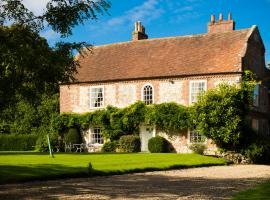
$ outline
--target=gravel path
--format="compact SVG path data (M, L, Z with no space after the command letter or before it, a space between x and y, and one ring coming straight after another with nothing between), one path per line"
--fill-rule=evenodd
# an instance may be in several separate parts
M4 185L0 186L0 199L76 199L162 199L228 199L234 194L238 192L270 179L270 166L260 165L235 165L231 166L225 166L189 169L141 173L100 177L73 179L59 180L43 182L33 182L29 183Z

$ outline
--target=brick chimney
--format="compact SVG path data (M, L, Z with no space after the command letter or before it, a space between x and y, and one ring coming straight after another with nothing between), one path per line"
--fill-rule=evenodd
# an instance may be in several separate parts
M232 15L230 12L228 15L228 19L227 21L223 20L223 15L221 14L219 14L219 20L217 21L215 21L215 16L213 15L211 15L211 20L209 24L208 22L208 33L215 33L226 32L235 30L235 23L232 19Z
M139 40L148 39L148 35L146 34L145 33L145 27L143 26L142 25L140 21L139 21L135 23L135 29L133 33L132 31L132 40L135 41Z

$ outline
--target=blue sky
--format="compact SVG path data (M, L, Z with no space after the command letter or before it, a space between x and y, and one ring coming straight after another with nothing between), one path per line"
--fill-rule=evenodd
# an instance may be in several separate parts
M206 33L207 29L207 23L209 22L211 14L215 14L217 19L219 13L223 13L226 20L229 12L233 13L233 18L236 22L236 29L250 28L253 25L258 25L261 34L266 47L266 60L270 62L270 0L183 0L111 0L113 6L109 11L110 15L99 16L99 20L86 22L83 26L79 26L74 29L73 35L65 39L69 41L85 41L92 44L97 45L126 41L131 40L131 33L133 30L135 21L141 21L145 28L149 38L155 38L172 36L197 34L202 33ZM60 38L49 29L42 33L49 41L51 45ZM29 2L38 1L34 0L24 0ZM39 0L39 5L41 1L46 2L46 0ZM36 6L32 3L33 8Z

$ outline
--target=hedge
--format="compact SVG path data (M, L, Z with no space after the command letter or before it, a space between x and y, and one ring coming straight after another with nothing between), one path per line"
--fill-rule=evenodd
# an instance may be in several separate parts
M35 147L36 142L38 138L38 135L36 134L0 134L0 151L22 151L33 150Z
M151 138L148 142L148 148L151 153L165 153L169 151L169 145L168 141L164 138L160 136L158 136Z

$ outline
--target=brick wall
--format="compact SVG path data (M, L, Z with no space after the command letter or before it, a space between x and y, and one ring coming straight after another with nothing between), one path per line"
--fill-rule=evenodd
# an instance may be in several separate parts
M154 94L154 103L172 102L176 102L180 104L189 105L189 82L192 80L207 80L207 89L213 88L222 82L234 83L238 83L240 79L240 75L226 75L222 76L197 76L186 78L163 79L147 80L127 81L110 83L90 84L82 84L60 85L60 111L61 113L65 112L82 113L93 111L90 107L90 96L89 91L91 86L100 86L104 87L104 107L111 105L119 107L124 107L129 105L137 101L142 100L142 89L146 84L150 84L153 86Z

